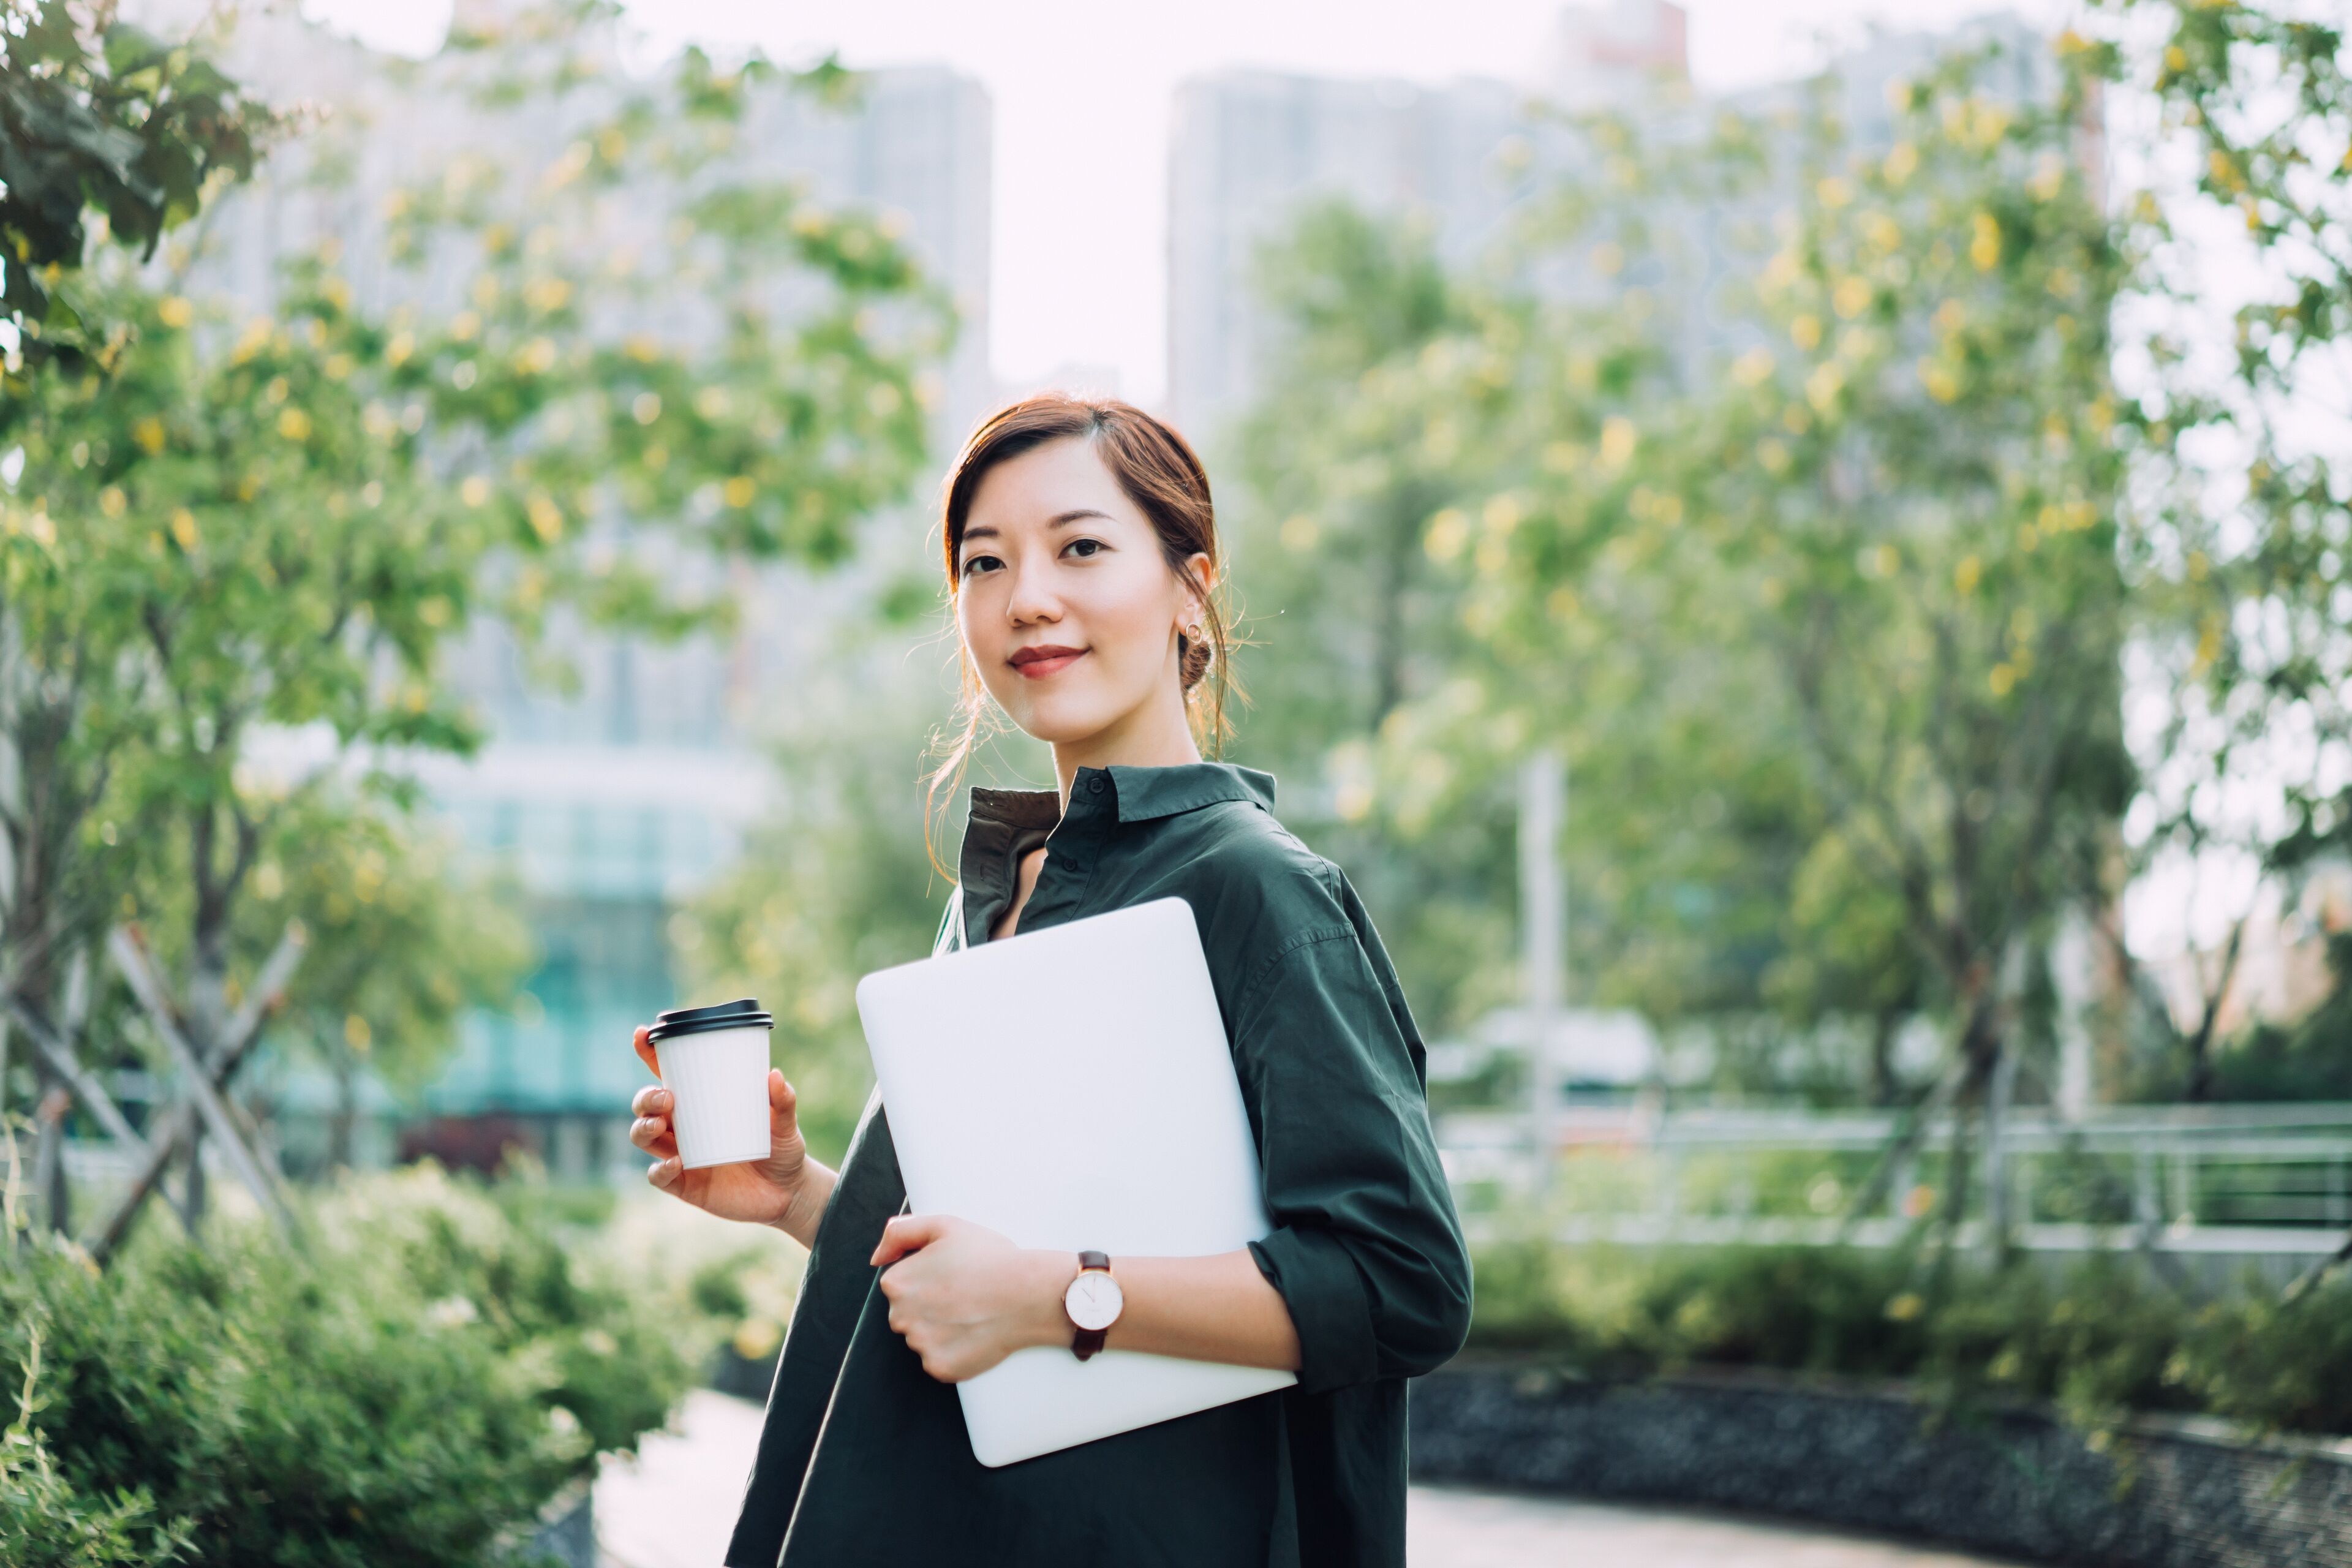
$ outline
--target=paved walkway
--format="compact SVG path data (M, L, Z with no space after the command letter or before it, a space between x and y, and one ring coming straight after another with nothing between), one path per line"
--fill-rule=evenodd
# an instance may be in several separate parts
M1989 1568L1980 1558L1730 1519L1445 1489L1415 1488L1409 1507L1410 1555L1415 1568L1517 1568L1571 1563L1577 1568ZM607 1568L715 1568L724 1550L756 1444L761 1413L758 1405L699 1389L689 1395L672 1433L648 1436L635 1459L609 1460L596 1489L596 1516Z

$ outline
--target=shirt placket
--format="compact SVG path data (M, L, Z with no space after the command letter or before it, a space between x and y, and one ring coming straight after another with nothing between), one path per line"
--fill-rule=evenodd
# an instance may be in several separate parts
M1083 910L1117 817L1116 792L1106 771L1083 768L1074 782L1072 795L1060 821L1046 840L1047 852L1039 880L1023 911L1020 929L1030 929L1033 922L1054 923L1074 917Z

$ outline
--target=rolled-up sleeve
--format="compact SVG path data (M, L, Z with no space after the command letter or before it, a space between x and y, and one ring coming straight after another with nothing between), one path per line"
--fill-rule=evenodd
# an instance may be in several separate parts
M1371 956L1351 924L1297 931L1252 983L1235 1011L1233 1040L1237 1068L1256 1130L1272 1233L1250 1247L1258 1268L1285 1299L1302 1347L1301 1386L1309 1393L1430 1371L1458 1351L1468 1328L1472 1279L1466 1249L1430 1128L1423 1086L1406 1034Z

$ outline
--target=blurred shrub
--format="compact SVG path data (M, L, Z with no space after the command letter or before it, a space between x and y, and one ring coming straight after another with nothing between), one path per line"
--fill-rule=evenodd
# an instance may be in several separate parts
M2182 1297L2130 1258L2095 1257L2061 1272L2027 1260L1999 1268L1927 1258L1905 1250L1751 1247L1645 1254L1519 1243L1480 1253L1473 1346L1537 1352L1590 1377L1631 1377L1707 1364L1919 1381L1948 1404L1998 1395L2050 1402L2075 1424L2097 1429L2131 1410L2207 1413L2263 1430L2352 1434L2352 1284L2340 1278L2285 1304L2252 1279L2242 1293L2207 1303Z
M173 1561L228 1564L440 1565L500 1563L562 1486L663 1421L689 1378L665 1303L585 1266L527 1194L505 1199L427 1166L344 1184L306 1206L308 1247L295 1250L258 1226L215 1226L200 1246L152 1228L106 1273L55 1245L21 1247L0 1268L0 1378L41 1391L11 1430L6 1504L23 1515L24 1551L6 1536L5 1562L110 1563Z
M125 1489L103 1497L86 1494L62 1475L30 1418L42 1403L38 1396L38 1331L28 1336L28 1363L19 1394L17 1417L0 1436L0 1560L16 1568L98 1568L172 1562L184 1555L185 1525L163 1526L157 1522L152 1497L143 1488Z

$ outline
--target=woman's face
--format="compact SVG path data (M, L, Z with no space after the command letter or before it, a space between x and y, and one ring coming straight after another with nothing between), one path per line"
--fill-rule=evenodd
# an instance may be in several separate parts
M1157 701L1183 708L1175 637L1200 620L1201 604L1166 563L1158 534L1085 438L1055 439L995 466L984 475L971 502L958 559L957 617L962 638L988 691L1025 733L1046 742L1078 742L1104 732ZM1205 586L1212 582L1205 553L1191 558Z

